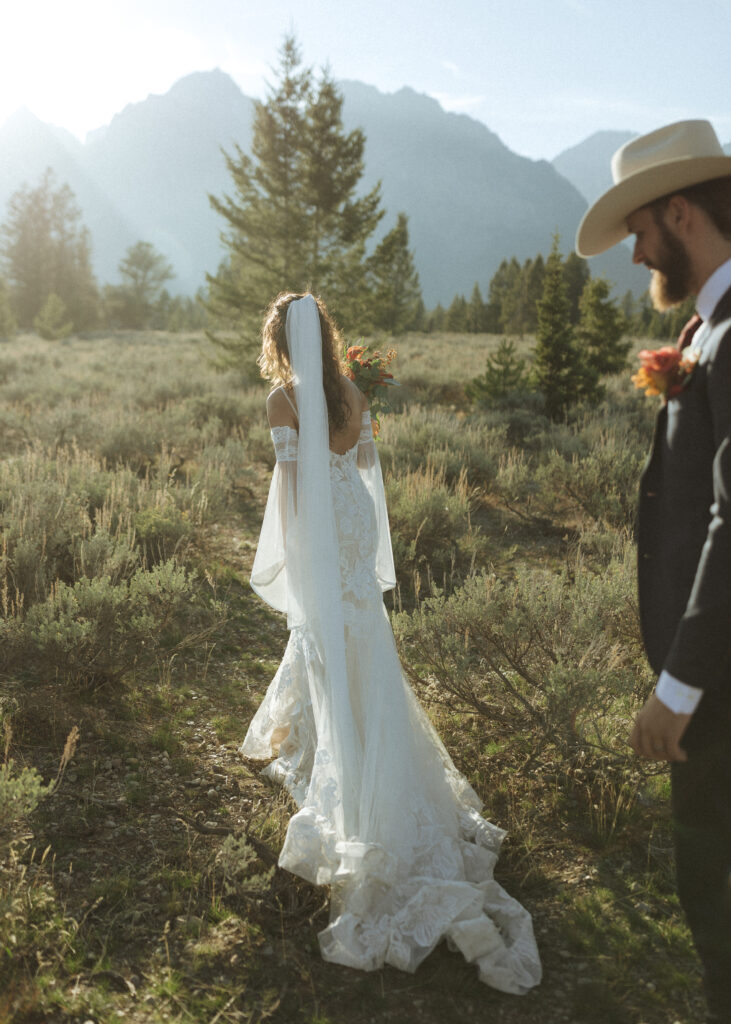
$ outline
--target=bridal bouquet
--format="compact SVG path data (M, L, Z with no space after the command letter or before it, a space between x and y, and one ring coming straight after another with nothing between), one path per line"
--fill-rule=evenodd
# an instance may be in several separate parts
M631 379L637 388L644 389L647 396L661 395L664 401L677 396L687 384L698 360L698 353L682 352L675 347L666 346L657 350L643 350L639 352L640 369Z
M384 357L379 350L370 351L365 345L347 346L344 353L345 373L368 398L369 402L374 436L377 436L379 428L379 413L391 411L387 397L388 389L398 385L392 373L388 372L388 367L398 353L393 349L389 349Z

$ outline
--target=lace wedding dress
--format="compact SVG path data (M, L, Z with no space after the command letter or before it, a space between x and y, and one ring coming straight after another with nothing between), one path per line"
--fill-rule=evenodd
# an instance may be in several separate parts
M294 614L284 597L287 561L295 556L288 534L297 514L297 464L302 441L291 427L272 429L277 461L251 584L272 605L288 612L292 629L283 660L250 726L240 751L249 759L275 759L264 770L267 776L286 787L299 808L290 821L279 864L313 883L331 885L331 924L318 936L324 959L368 971L385 964L413 972L443 937L478 967L481 980L505 992L522 994L540 981L541 969L529 914L492 877L504 832L481 817L478 797L455 766L404 678L381 593L395 584L383 488L369 415L364 413L359 444L343 454L329 453L329 491L337 542L336 560L342 612L341 638L344 634L343 694L329 701L319 635L305 616ZM319 574L322 562L313 560L306 576Z

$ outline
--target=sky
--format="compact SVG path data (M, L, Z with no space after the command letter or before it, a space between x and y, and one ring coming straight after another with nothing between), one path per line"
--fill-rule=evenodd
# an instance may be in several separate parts
M273 77L282 40L289 31L297 37L305 64L318 68L327 65L336 79L357 79L390 93L406 86L435 97L445 109L480 119L514 151L533 159L550 159L599 130L647 131L676 120L703 116L712 122L723 144L731 142L731 62L728 58L731 18L730 0L385 0L4 0L0 0L0 125L21 106L80 137L107 123L128 104L165 91L187 73L219 67L232 76L246 95L263 98Z

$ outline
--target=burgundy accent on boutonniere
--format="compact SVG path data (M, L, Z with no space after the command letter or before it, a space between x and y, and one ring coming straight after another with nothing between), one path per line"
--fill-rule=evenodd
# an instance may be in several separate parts
M644 389L647 396L661 395L664 402L678 395L688 383L698 361L699 353L684 352L673 346L666 346L656 350L643 350L639 352L640 369L631 379L637 388Z
M689 346L695 334L703 322L702 318L698 314L694 314L687 322L682 329L678 337L677 346L678 350L682 352L685 348Z

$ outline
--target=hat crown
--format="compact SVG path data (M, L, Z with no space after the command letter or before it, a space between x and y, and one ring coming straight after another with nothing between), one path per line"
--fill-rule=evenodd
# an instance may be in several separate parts
M620 148L612 157L612 174L615 185L638 173L671 161L688 160L709 157L725 157L724 152L712 126L707 120L691 120L674 123L630 141Z

